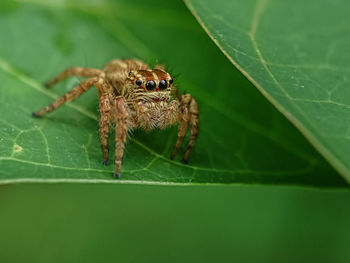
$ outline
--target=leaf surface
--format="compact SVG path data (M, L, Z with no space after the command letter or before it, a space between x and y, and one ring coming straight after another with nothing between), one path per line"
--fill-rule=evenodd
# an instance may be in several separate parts
M106 182L152 184L240 184L283 184L325 186L347 186L344 181L308 143L300 133L273 107L259 93L227 60L209 39L182 3L167 1L142 1L136 2L108 1L92 4L82 1L31 1L1 1L0 30L3 40L0 44L0 141L0 183L28 182ZM70 66L80 66L101 68L113 58L137 57L153 65L159 62L169 65L169 69L175 76L175 82L181 91L191 93L198 101L200 108L200 135L189 165L180 164L180 155L173 162L168 158L176 138L176 127L148 133L135 129L130 135L126 148L121 180L112 180L114 165L101 166L102 158L98 135L98 107L97 92L93 89L71 103L67 104L51 114L39 119L32 119L31 112L45 106L80 82L83 78L71 78L50 89L45 89L41 84ZM114 159L114 134L110 135L110 159ZM157 5L157 16L151 15L154 9Z
M186 2L201 24L224 53L255 85L307 138L323 155L345 178L350 182L350 158L349 121L350 95L349 91L350 75L350 49L349 16L350 2L345 0L335 1L304 1L300 0L294 1L263 0L231 1L187 0Z

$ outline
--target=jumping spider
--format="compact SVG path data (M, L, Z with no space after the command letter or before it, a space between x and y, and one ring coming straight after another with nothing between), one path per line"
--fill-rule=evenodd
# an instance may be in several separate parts
M194 98L190 94L180 95L173 83L173 79L163 65L157 65L153 70L146 64L138 60L112 60L103 70L91 68L72 67L66 70L45 84L47 88L71 76L89 77L83 81L51 104L33 113L33 117L39 117L51 112L58 108L68 101L72 101L94 86L98 89L100 114L99 127L100 139L103 157L103 165L107 165L109 157L108 138L110 126L110 121L115 122L116 127L115 138L116 142L115 151L115 178L119 178L120 176L125 144L127 138L128 130L138 127L148 130L155 128L163 129L167 126L173 124L178 123L178 137L170 158L173 159L178 151L181 145L189 125L190 133L190 137L187 148L183 156L182 161L187 164L191 152L195 144L198 135L199 121L199 115L198 106Z

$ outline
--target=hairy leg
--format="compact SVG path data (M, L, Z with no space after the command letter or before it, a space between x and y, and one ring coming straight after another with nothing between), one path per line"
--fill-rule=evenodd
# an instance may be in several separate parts
M170 158L173 159L176 155L183 141L185 135L187 131L188 125L188 121L182 121L179 123L178 130L178 137Z
M188 110L188 106L191 100L191 96L187 94L181 96L179 111L180 123L179 121L178 130L178 137L176 143L172 152L170 158L173 159L177 153L183 141L184 137L186 134L188 128L188 124L190 117Z
M93 77L95 78L90 78L82 82L78 85L73 88L73 89L66 93L51 104L35 112L32 113L33 117L37 117L42 116L53 111L58 108L64 104L68 101L72 101L88 90L93 86L95 85L98 89L99 90L103 89L104 80L98 77Z
M188 163L188 160L192 150L196 142L198 136L199 126L199 111L197 102L192 97L189 106L189 110L190 118L189 122L190 126L190 134L191 134L184 156L183 154L182 162L184 163Z
M179 112L180 118L180 122L178 128L178 137L170 158L173 159L177 153L181 145L186 134L188 127L189 123L191 136L185 152L182 159L182 163L187 163L192 150L194 146L198 136L199 124L199 112L197 103L194 99L190 94L186 94L181 96Z
M114 101L115 103L114 108L115 112L116 120L115 118L116 126L115 137L116 141L115 154L115 177L116 179L120 178L121 167L122 165L122 161L124 153L125 144L127 136L128 127L127 126L128 113L126 103L124 99L122 98L118 98Z
M104 94L100 96L99 102L100 112L99 131L101 147L103 156L103 165L107 165L108 164L109 156L109 151L108 140L110 124L110 113L111 109L110 96L108 93L104 93Z
M90 77L96 77L100 75L100 74L104 72L98 69L90 68L76 67L72 67L74 68L69 68L60 73L59 75L47 82L45 84L46 87L50 87L63 80L70 76Z

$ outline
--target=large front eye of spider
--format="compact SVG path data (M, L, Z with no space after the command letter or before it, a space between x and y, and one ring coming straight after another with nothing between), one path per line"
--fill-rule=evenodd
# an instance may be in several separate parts
M146 85L146 89L148 90L152 90L156 87L156 83L152 80L148 80L150 81L147 81Z
M165 80L160 80L159 85L159 89L163 90L167 88L167 81Z
M136 85L138 85L138 86L142 85L142 79L141 81L140 79L136 81Z

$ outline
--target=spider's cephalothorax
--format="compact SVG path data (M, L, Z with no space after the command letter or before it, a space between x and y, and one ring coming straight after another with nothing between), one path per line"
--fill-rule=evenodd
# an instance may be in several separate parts
M74 100L93 86L97 88L99 96L100 116L100 138L103 157L103 164L107 166L109 157L108 142L108 138L110 123L113 122L116 124L115 171L115 177L119 179L120 175L125 143L127 136L128 130L136 127L140 127L146 130L150 130L154 128L162 129L169 125L178 123L178 137L174 148L171 154L171 159L173 159L181 145L189 125L190 133L190 138L185 152L182 159L183 163L187 163L191 152L195 144L198 135L199 119L199 113L197 104L190 94L179 95L173 83L173 79L163 65L157 65L153 70L146 64L138 60L113 60L102 70L91 68L86 68L76 67L67 69L46 84L49 87L70 76L79 76L88 78L48 106L32 113L34 117L42 116L53 111L64 104L65 102Z

